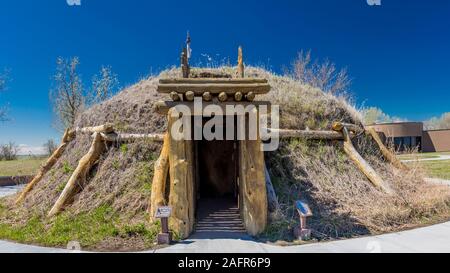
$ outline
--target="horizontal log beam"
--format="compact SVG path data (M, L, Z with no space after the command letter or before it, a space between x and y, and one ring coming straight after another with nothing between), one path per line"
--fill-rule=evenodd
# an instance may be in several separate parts
M217 84L242 84L263 83L268 83L267 79L259 78L238 78L240 79L232 78L171 78L169 79L160 79L159 82L161 84L212 84L210 83Z
M103 125L91 127L77 128L75 129L77 133L110 133L114 131L114 129L113 125L108 123Z
M298 138L316 140L344 140L344 137L342 133L334 131L321 131L305 130L301 130L279 129L269 129L267 130L271 133L278 133L280 139L281 138Z
M355 124L346 123L338 122L333 122L332 127L333 130L338 132L342 131L345 126L349 132L353 132L357 134L364 132L364 128Z
M226 106L229 105L235 106L240 105L246 107L250 105L253 105L257 107L265 104L268 108L268 113L270 113L271 107L270 108L271 103L267 101L240 102L228 101L223 102L219 103L209 102L202 101L202 107L204 108L210 105L216 105L220 107L226 116ZM184 102L177 101L179 102L171 101L160 101L155 103L155 111L161 114L167 114L170 108L174 107L178 105L185 105L190 108L191 115L194 115L194 102L190 102L182 101Z
M159 84L156 90L160 93L172 93L170 92L185 93L189 91L194 92L196 96L201 96L205 92L209 92L212 94L218 94L224 91L228 95L233 95L237 92L240 92L244 94L251 92L255 94L264 94L269 92L271 88L269 84L262 83L242 84L228 84L222 83L200 84L186 84Z
M106 134L102 133L101 135L103 139L104 140L110 142L130 142L135 140L144 139L145 139L157 142L163 142L164 140L164 134L152 133L154 134L132 134L118 133L114 133Z

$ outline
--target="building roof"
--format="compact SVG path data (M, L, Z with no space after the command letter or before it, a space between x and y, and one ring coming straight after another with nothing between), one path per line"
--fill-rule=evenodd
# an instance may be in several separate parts
M430 130L424 130L424 132L429 132L444 131L450 131L450 129L432 129Z
M378 123L367 125L368 126L386 125L407 124L423 124L423 122L388 122L384 123Z

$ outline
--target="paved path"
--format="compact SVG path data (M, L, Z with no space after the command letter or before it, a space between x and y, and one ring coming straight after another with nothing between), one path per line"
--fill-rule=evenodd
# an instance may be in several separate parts
M441 185L445 185L450 186L450 180L448 180L437 178L425 178L425 181L432 184Z
M400 160L403 162L408 162L425 161L435 161L450 160L450 155L439 155L439 156L431 158L423 158L417 157L419 158L404 160Z
M262 253L343 253L385 252L441 252L450 253L450 222L441 224L402 232L345 240L322 243L284 247L260 243L253 241L248 238L238 239L198 239L186 240L182 242L163 249L147 251L149 253L189 253L193 252L208 253L212 252L229 253L245 253L247 252ZM0 241L0 253L47 253L70 252L69 250L63 249L38 247L3 241ZM0 196L11 194L21 188L20 187L12 187L0 188Z
M8 186L0 187L0 197L2 197L14 194L18 191L22 189L25 186L23 185L19 185L15 186Z
M202 239L189 241L162 249L155 251L158 253L166 253L215 252L238 253L252 252L261 253L362 253L371 252L375 253L416 252L441 252L450 253L450 222L429 227L421 228L408 231L382 235L323 243L316 243L307 245L291 246L284 247L258 243L253 241L225 239L211 240Z
M0 253L64 253L73 252L68 250L64 249L51 248L34 246L27 245L15 243L4 241L0 241Z

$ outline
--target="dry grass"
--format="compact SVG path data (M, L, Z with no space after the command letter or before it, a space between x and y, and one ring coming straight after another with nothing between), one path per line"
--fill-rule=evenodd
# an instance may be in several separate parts
M447 189L425 185L420 174L414 169L409 172L400 172L385 162L369 140L361 138L358 145L363 154L370 162L397 191L398 195L389 197L374 189L364 176L346 158L339 143L324 143L297 141L284 141L279 150L266 155L266 161L282 206L283 217L271 223L266 234L273 238L290 239L291 231L297 220L293 208L293 201L302 197L311 203L315 215L311 223L317 238L335 238L396 230L439 220L448 216L449 194ZM76 195L73 204L67 207L60 220L48 220L45 216L59 195L78 161L88 150L91 140L89 136L78 136L68 147L66 152L51 170L29 195L23 206L16 207L12 203L14 197L0 200L0 237L47 245L64 246L65 242L78 238L88 247L95 249L120 249L135 250L148 247L156 227L148 223L147 209L153 173L153 163L159 154L160 144L142 141L120 146L116 145L110 146L89 176L83 191ZM260 100L268 100L281 105L281 126L285 128L309 129L328 129L332 121L337 120L361 124L361 116L343 97L336 97L295 81L291 78L279 76L260 68L246 67L247 77L266 77L274 90ZM114 123L117 131L132 133L164 132L166 128L166 117L155 113L153 107L155 102L164 98L156 92L157 78L179 76L178 69L169 69L158 76L146 79L124 90L114 97L85 111L76 121L78 127L99 125L108 122ZM234 69L229 67L208 70L215 73L234 74ZM194 68L193 73L202 73L200 69ZM55 229L63 235L56 238ZM41 234L33 237L29 234Z
M0 161L0 176L19 176L32 175L36 174L40 167L45 161L47 157L29 157L25 158L20 158L16 160L8 161Z
M450 215L450 191L448 187L427 185L424 181L419 169L414 168L407 171L400 171L382 160L378 150L367 138L361 137L354 142L363 156L377 171L388 184L395 190L396 194L392 196L387 195L373 187L360 171L347 158L340 143L323 143L292 140L283 142L280 150L266 157L275 188L279 196L283 215L281 222L286 223L276 232L272 231L266 235L273 239L278 239L280 234L290 234L290 230L298 223L298 217L293 209L293 202L298 199L303 199L311 205L314 215L311 220L311 226L314 231L314 236L319 239L350 237L357 235L372 234L401 230L415 226L419 226L448 219Z

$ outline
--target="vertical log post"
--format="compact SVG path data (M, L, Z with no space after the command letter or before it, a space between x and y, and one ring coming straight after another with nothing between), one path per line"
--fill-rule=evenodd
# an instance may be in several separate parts
M367 128L366 133L370 135L374 140L377 144L381 151L384 157L397 168L405 170L407 169L406 165L405 165L396 157L394 153L393 153L386 147L378 134L375 130L374 128Z
M239 46L238 51L238 60L237 73L237 77L240 78L244 78L245 74L244 69L245 69L243 61L243 55L242 48L243 47Z
M163 206L167 204L165 197L166 195L166 183L168 175L169 169L169 135L167 132L164 137L164 140L160 156L154 165L154 174L152 182L152 186L150 202L149 206L150 210L149 209L151 220L154 221L155 214L156 210L159 206Z
M240 192L239 202L242 216L247 232L251 235L255 235L259 234L265 230L267 224L268 204L266 184L265 170L264 153L261 148L261 140L258 134L257 140L245 140L241 141L239 146L240 176L239 192Z
M190 70L190 69L188 61L188 57L187 48L183 48L181 55L181 61L182 77L185 78L189 78Z
M278 211L279 211L280 207L278 199L274 188L271 180L270 175L266 166L265 167L265 175L267 192L268 206L268 211L274 213Z
M66 130L63 136L61 144L59 146L48 159L44 165L40 169L38 173L27 185L23 190L18 198L16 199L15 204L18 204L24 200L29 192L33 189L35 185L39 183L47 172L51 169L64 152L67 146L72 139L75 135L75 131L67 129Z
M87 154L82 157L77 167L71 176L65 187L63 191L48 214L48 218L54 216L60 212L73 196L76 192L78 188L76 184L85 182L87 174L91 168L99 158L105 147L101 134L97 132L93 134L94 139L89 150Z
M172 213L169 222L171 229L183 239L188 237L192 230L194 222L193 216L194 214L194 181L192 168L193 164L191 160L193 151L191 143L192 141L182 139L178 140L174 139L174 135L179 134L179 132L174 132L172 127L174 123L181 119L180 114L175 108L171 108L168 113L169 150L169 162L170 184L169 205L172 209Z
M188 207L189 219L190 223L189 228L189 234L194 230L195 220L196 196L195 173L195 169L194 171L195 166L194 161L195 159L194 152L195 154L193 141L189 140L185 140L186 153L187 165L188 169L187 170L187 187Z

